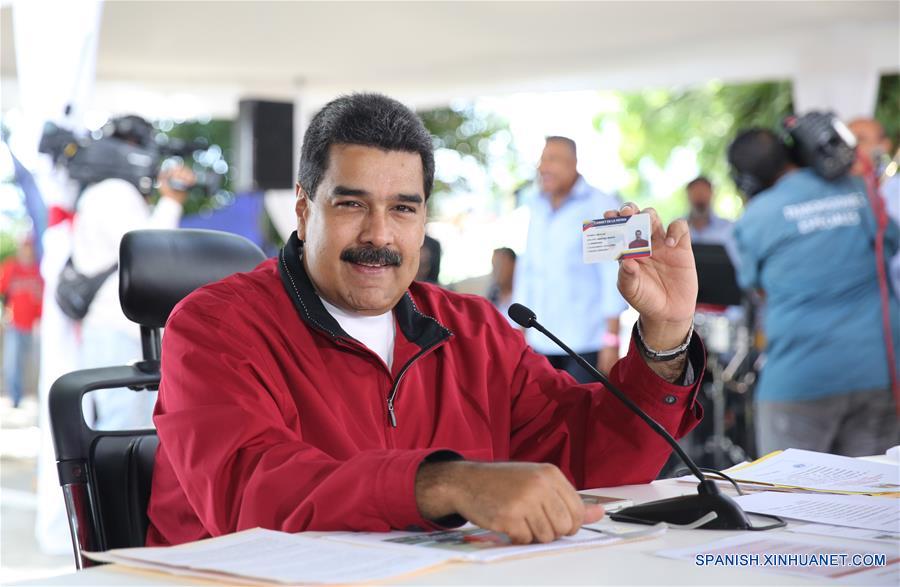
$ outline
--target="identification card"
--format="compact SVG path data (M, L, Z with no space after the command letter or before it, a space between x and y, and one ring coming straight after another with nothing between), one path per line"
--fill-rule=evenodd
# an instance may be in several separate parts
M585 263L596 263L604 261L619 261L631 258L647 257L651 255L650 232L650 214L643 213L630 216L590 220L584 222L582 235L583 245L583 259Z

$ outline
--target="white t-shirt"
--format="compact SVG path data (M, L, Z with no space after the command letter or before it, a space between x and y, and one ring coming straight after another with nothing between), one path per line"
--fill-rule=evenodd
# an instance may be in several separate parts
M378 316L366 316L348 312L339 308L320 298L325 308L339 324L343 330L381 357L390 369L392 368L395 334L394 314L390 311Z

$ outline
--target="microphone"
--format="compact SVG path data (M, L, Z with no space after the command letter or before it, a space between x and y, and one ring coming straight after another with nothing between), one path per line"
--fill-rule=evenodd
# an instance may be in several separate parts
M732 498L722 493L715 481L706 478L700 469L684 451L668 431L638 406L603 374L539 323L534 312L521 304L515 303L508 308L508 317L524 328L534 328L546 336L585 369L611 393L669 444L678 456L700 482L697 489L698 494L665 499L629 507L610 514L610 518L616 521L647 524L662 522L680 525L692 524L713 512L717 515L700 527L706 529L733 530L768 529L783 526L784 522L760 528L752 526L746 514Z

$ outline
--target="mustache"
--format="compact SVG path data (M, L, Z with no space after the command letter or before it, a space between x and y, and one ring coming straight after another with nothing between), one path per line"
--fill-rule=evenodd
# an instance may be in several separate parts
M353 263L373 265L400 266L402 262L402 257L399 252L386 247L382 248L370 247L356 247L343 250L339 260Z

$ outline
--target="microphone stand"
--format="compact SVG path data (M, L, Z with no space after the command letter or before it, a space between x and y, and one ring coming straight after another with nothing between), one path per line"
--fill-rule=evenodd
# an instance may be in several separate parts
M696 495L689 495L655 501L622 509L609 515L614 521L648 524L663 522L680 525L688 525L714 512L716 517L700 527L704 529L729 530L764 530L782 526L784 522L777 518L779 523L763 527L754 527L741 507L730 497L722 493L715 481L706 478L700 469L666 430L612 383L596 368L575 352L538 322L533 311L520 304L512 304L507 313L518 324L525 328L533 327L553 341L626 406L667 442L699 481Z

